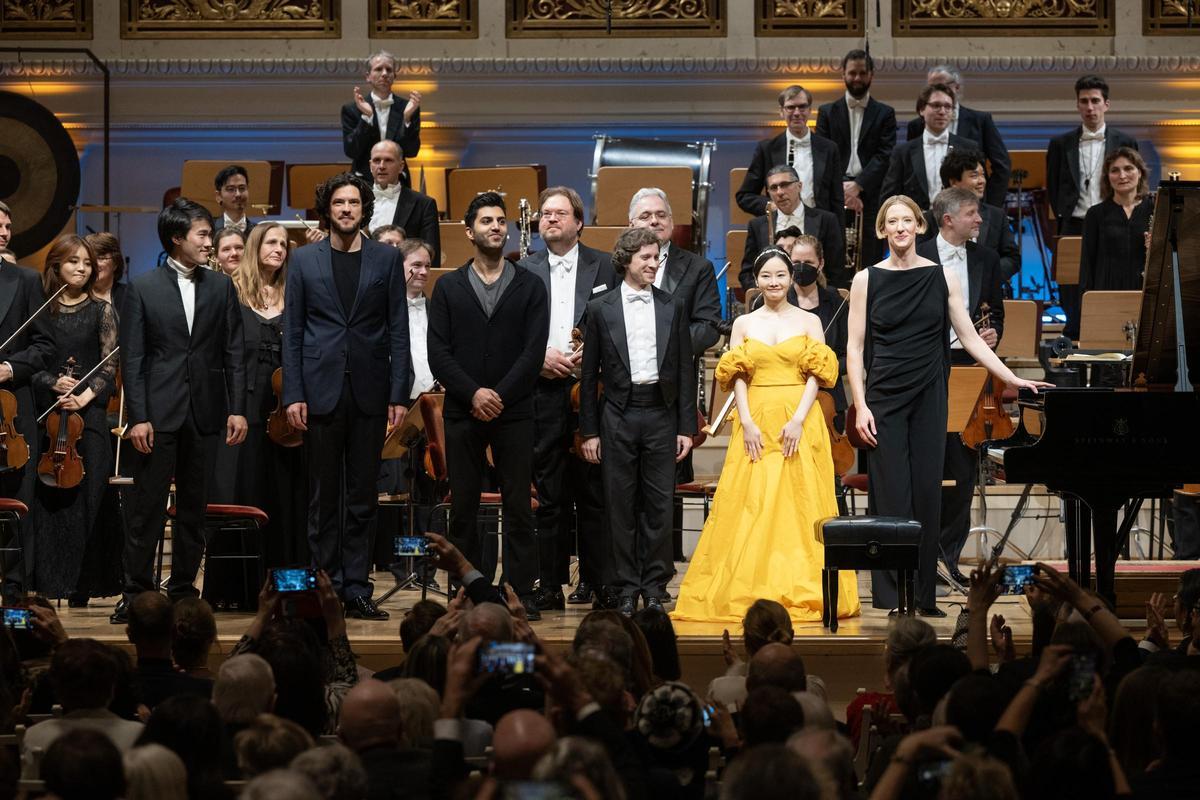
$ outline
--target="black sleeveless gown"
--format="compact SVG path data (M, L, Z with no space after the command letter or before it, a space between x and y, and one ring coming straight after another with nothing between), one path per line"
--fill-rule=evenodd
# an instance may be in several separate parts
M916 584L916 607L924 609L936 607L936 576L947 409L947 385L950 367L948 289L942 267L936 265L898 270L869 266L865 352L867 405L875 418L878 445L868 459L870 514L918 519L922 526L919 569ZM889 609L898 606L897 575L889 571L872 571L872 606Z

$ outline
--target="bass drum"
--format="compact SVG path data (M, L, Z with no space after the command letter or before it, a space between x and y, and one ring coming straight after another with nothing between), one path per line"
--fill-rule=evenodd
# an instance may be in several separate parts
M24 95L0 91L0 200L13 210L13 236L8 246L21 258L33 253L53 241L70 219L79 194L81 178L79 161L75 146L66 130L52 112Z
M713 187L710 179L711 157L716 148L716 141L700 142L678 142L653 139L633 139L612 137L599 133L596 137L591 174L593 203L597 194L597 176L601 167L670 167L685 166L692 170L693 187L691 215L691 250L701 254L705 253L707 244L706 233L708 206Z

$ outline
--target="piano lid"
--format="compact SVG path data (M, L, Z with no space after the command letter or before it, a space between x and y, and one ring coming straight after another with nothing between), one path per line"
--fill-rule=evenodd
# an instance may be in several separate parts
M1155 200L1138 332L1131 373L1134 380L1144 373L1149 389L1173 389L1177 378L1176 331L1171 252L1166 240L1172 201L1178 198L1183 204L1178 231L1181 291L1189 369L1193 378L1200 376L1200 182L1163 180L1160 184Z

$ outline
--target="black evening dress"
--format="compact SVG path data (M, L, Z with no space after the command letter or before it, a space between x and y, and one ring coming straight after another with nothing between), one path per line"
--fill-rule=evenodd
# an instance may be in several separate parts
M1089 209L1084 220L1080 269L1080 291L1101 290L1141 290L1143 285L1143 272L1146 258L1145 235L1149 227L1153 209L1153 199L1148 196L1134 207L1131 215L1127 217L1123 208L1112 199L1105 200Z
M948 289L943 268L937 265L899 270L869 266L864 363L866 367L866 403L875 420L878 446L870 452L868 463L870 514L919 520L922 526L919 567L916 582L916 606L925 610L936 607L936 571L940 518L941 486L945 445L949 367L949 332ZM889 609L898 606L897 576L893 571L872 571L872 606Z
M84 464L85 474L79 486L67 489L51 487L38 482L32 526L38 545L35 549L34 585L39 593L49 598L109 596L121 592L120 526L100 524L100 509L113 467L113 449L107 422L107 404L115 385L117 358L111 359L86 382L96 396L80 413L85 427L76 448ZM56 345L51 370L36 373L32 380L40 411L49 407L58 397L53 387L69 356L75 359L78 377L84 376L117 346L118 326L116 313L109 302L87 298L73 306L58 305L50 318Z

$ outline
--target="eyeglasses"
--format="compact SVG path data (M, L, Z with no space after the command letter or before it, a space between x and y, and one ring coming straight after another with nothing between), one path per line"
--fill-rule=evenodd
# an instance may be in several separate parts
M573 216L574 211L569 211L547 210L540 213L540 217L547 219L564 219Z
M768 191L778 191L799 183L799 180L790 180L785 182L780 182L767 186Z
M954 105L950 103L930 102L926 104L926 108L930 108L936 111L953 111Z
M782 107L784 111L789 113L796 112L803 112L809 110L811 106L807 103L796 104L790 103Z
M666 220L671 216L666 210L659 210L661 211L653 212L648 211L640 213L636 218L637 220L643 222L648 222L653 219Z

